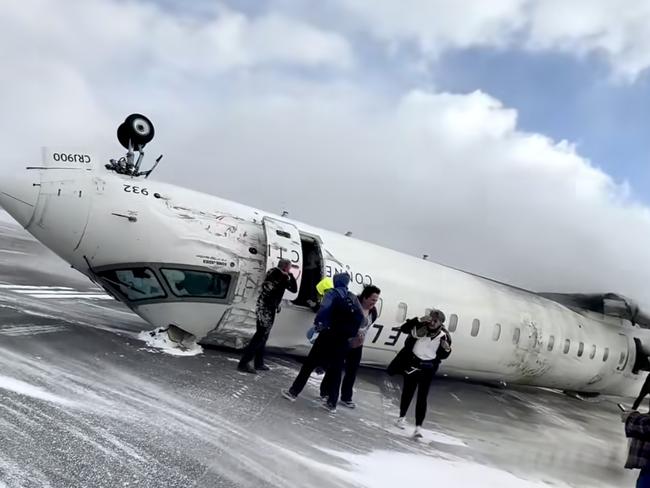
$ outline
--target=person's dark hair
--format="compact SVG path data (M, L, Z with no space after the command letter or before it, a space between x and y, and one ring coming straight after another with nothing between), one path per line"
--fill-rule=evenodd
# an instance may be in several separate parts
M372 295L374 294L378 294L378 296L381 292L381 291L377 286L373 285L366 285L359 296L361 300L368 298Z

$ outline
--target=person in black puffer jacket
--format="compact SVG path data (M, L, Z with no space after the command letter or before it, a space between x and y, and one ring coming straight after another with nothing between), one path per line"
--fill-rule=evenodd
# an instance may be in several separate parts
M422 437L421 427L425 419L427 408L427 400L430 384L442 360L447 358L451 352L451 336L444 326L445 316L441 310L433 309L429 314L421 318L414 318L409 320L401 326L400 331L408 335L403 347L389 366L387 372L392 375L401 373L404 377L400 406L400 415L396 424L401 429L405 429L405 416L417 388L416 413L416 425L414 437L418 438Z
M296 279L291 273L291 262L286 259L280 259L277 267L270 269L267 273L257 300L256 315L256 331L244 351L238 364L238 370L256 375L258 370L268 371L269 367L264 364L265 346L284 295L287 290L294 293L298 290ZM254 368L249 364L254 359Z

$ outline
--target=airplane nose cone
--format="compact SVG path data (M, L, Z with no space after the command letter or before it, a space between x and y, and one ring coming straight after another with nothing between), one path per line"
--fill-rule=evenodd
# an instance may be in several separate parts
M6 210L10 215L24 227L28 225L33 215L39 194L40 187L38 186L39 180L38 174L29 172L23 169L22 171L10 171L4 170L0 171L0 206Z

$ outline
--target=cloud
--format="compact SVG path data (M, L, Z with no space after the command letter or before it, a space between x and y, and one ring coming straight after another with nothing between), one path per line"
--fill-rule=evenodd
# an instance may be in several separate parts
M594 54L603 56L612 69L614 75L622 80L633 81L650 66L650 5L646 2L614 2L607 0L580 0L569 2L558 0L536 1L531 13L530 28L527 46L534 50L558 50L583 56Z
M613 2L609 0L579 0L568 2L560 0L511 0L452 2L441 0L407 0L397 3L390 0L337 0L341 9L355 17L361 28L391 46L414 43L424 55L434 58L447 50L474 47L483 47L562 52L580 57L600 56L610 67L614 77L620 80L633 81L650 66L650 5L646 2Z
M298 20L274 13L252 18L218 3L208 10L202 10L200 16L191 14L184 15L164 10L151 3L128 1L94 0L90 1L74 0L61 4L46 0L28 0L19 3L11 2L0 5L0 26L5 36L15 42L4 44L0 51L4 55L13 55L18 45L24 57L39 61L63 59L84 67L84 72L108 74L109 78L146 76L150 69L198 73L205 76L235 69L251 68L277 63L290 66L323 67L346 69L353 66L353 55L345 38L336 33L321 30Z
M528 0L498 0L491 2L476 0L461 3L449 2L442 0L407 0L398 3L387 0L370 1L364 0L338 0L340 8L356 16L363 26L379 38L389 42L412 41L418 44L419 48L426 53L435 55L451 48L464 48L482 45L505 45L511 36L525 24L524 7Z
M276 212L287 208L293 217L341 232L352 230L356 236L418 256L424 253L441 262L538 291L618 291L650 304L645 280L649 273L650 210L634 200L625 182L617 182L580 154L572 143L521 130L517 123L517 111L484 92L450 93L416 87L390 92L364 78L364 60L343 36L285 12L270 11L256 16L220 6L210 18L198 19L147 4L104 0L65 3L31 0L0 5L0 51L4 60L0 89L0 104L12 115L0 118L0 144L6 152L37 154L41 144L95 144L120 154L113 134L117 125L129 112L140 111L152 117L158 133L148 153L166 153L155 177ZM502 1L469 22L464 33L454 31L443 18L448 39L467 45L476 34L497 44L501 12L519 8L519 3ZM525 20L518 20L509 31L515 34Z
M645 257L650 240L650 214L647 208L631 200L627 186L616 182L577 153L572 144L517 129L516 113L485 93L455 94L414 90L387 104L372 94L321 87L306 94L295 93L279 103L273 96L261 94L224 108L224 113L202 125L210 128L193 134L215 142L186 161L183 173L176 178L181 183L223 195L278 212L286 207L294 217L343 232L351 229L357 236L417 255L425 253L441 262L536 290L597 292L614 290L650 302L644 283L650 268ZM169 164L160 173L168 179L174 170ZM168 159L179 160L182 156L180 149ZM188 147L191 140L185 140L177 147Z

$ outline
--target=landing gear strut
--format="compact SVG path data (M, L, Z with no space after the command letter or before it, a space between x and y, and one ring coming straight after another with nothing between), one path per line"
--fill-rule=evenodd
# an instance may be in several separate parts
M162 158L162 155L157 159L153 167L147 171L139 171L144 157L144 147L153 139L155 132L153 124L146 116L139 114L131 114L125 120L117 129L117 137L119 142L127 151L126 156L117 160L113 159L104 167L117 173L134 177L145 176L146 179L156 167ZM134 150L138 152L138 157L136 162Z

